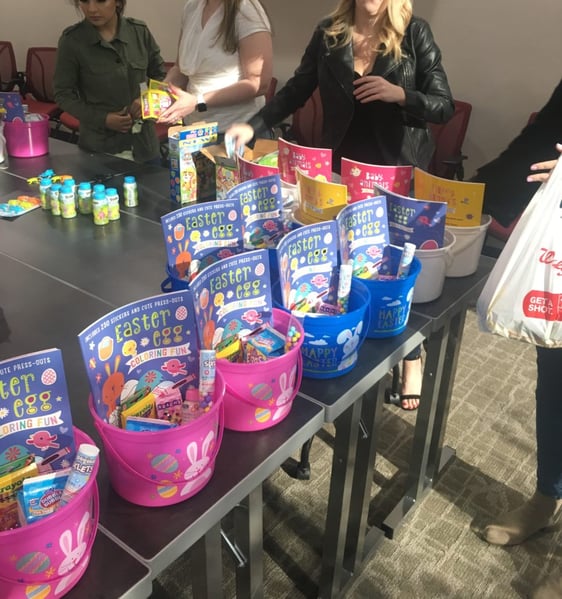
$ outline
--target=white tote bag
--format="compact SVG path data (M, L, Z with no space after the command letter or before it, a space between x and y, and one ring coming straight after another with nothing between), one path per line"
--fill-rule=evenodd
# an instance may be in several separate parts
M541 185L518 222L491 272L477 303L480 329L513 339L517 339L536 345L551 348L562 347L562 159L559 159L549 179Z

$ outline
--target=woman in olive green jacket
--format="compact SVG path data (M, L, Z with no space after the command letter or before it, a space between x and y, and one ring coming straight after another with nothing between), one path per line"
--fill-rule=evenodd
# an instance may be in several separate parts
M84 17L80 22L64 30L59 40L54 80L55 100L61 109L68 112L80 121L79 145L85 150L115 154L132 151L135 160L145 161L158 157L159 145L153 122L147 121L140 123L140 85L149 78L164 80L165 70L158 45L144 22L123 16L126 0L71 0L75 7L80 9Z

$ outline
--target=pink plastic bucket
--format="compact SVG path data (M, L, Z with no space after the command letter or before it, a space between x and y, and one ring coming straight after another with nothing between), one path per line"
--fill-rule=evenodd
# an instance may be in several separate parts
M21 158L34 157L47 154L49 150L48 140L49 136L49 121L47 115L39 115L41 120L28 122L16 121L4 123L4 135L6 139L7 150L8 156Z
M209 481L214 471L216 457L221 445L224 421L223 400L225 389L222 377L217 373L214 402L210 410L191 422L168 430L153 432L136 432L124 430L103 421L97 414L90 396L89 407L96 427L102 439L112 487L124 499L134 504L149 507L157 507L175 504L186 500L202 490Z
M263 362L251 363L232 363L225 359L217 359L217 372L221 372L226 384L224 403L225 409L225 428L237 431L256 431L272 427L282 421L289 413L294 399L299 389L302 376L302 359L300 350L304 339L304 332L299 321L284 311L273 308L273 327L285 335L292 324L300 334L298 342L285 354Z
M0 598L5 599L55 599L64 595L79 581L87 568L96 534L99 517L99 495L96 480L98 465L96 465L94 473L80 493L70 502L51 515L24 527L0 533ZM75 427L74 430L76 445L93 442L87 435Z

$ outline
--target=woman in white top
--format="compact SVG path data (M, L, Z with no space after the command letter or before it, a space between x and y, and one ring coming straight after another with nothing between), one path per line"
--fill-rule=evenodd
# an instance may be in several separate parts
M166 80L170 85L170 90L178 99L161 115L159 122L172 124L183 118L186 123L204 120L209 122L218 121L219 132L224 132L233 122L245 122L265 103L263 95L267 89L272 75L272 51L271 28L266 12L258 0L188 0L184 9L176 64L169 70Z

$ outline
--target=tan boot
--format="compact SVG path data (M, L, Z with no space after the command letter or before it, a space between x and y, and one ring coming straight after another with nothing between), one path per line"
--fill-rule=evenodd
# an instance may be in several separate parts
M532 498L518 508L499 517L496 522L488 524L482 532L483 539L492 544L506 546L519 544L535 533L551 525L554 517L562 505L562 499L558 499L544 495L536 491Z

